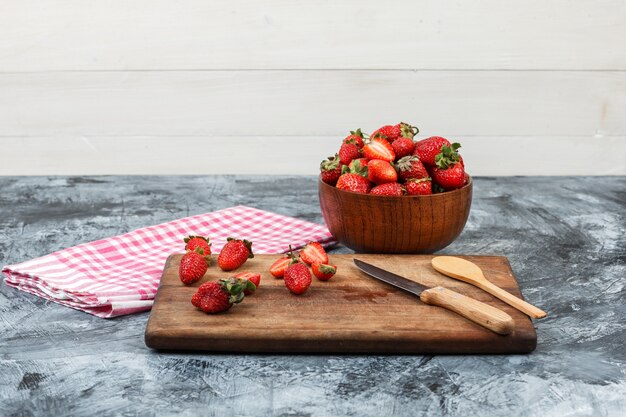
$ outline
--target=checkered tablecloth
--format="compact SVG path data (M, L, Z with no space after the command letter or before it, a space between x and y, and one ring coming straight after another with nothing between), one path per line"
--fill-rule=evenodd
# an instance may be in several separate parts
M213 254L219 252L229 236L250 240L254 254L286 253L290 244L296 249L311 241L317 241L328 247L336 242L325 226L245 206L237 206L219 211L188 217L157 225L139 229L125 234L76 246L18 264L5 266L2 271L6 275L5 283L18 289L100 317L107 318L149 310L155 296L166 258L171 254L184 252L183 238L189 235L210 236Z

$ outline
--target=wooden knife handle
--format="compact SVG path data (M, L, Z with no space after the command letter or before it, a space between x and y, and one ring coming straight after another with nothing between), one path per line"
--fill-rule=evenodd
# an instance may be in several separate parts
M508 335L514 330L514 320L505 312L489 305L440 286L428 289L422 292L420 296L420 300L427 304L441 307L454 312L496 333L503 335Z

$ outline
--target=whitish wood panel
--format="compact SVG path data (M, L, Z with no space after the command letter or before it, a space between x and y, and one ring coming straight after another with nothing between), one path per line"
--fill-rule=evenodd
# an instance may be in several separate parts
M205 72L107 72L0 74L0 136L190 136L270 136L285 135L308 136L334 136L358 127L371 130L386 122L405 120L417 124L425 134L492 136L515 136L626 135L626 72L550 72L470 71L432 72L346 71L209 71Z
M482 0L467 2L430 0L406 1L348 0L344 1L242 0L183 0L92 1L76 0L5 0L0 3L0 71L171 69L354 69L626 69L624 42L626 38L626 3L622 0L569 0L509 2Z
M80 175L113 174L301 174L313 175L317 173L320 160L336 151L341 138L335 137L287 137L104 137L76 138L62 137L0 138L3 160L0 166L0 175ZM577 137L454 137L463 144L461 151L469 171L473 175L626 175L626 137ZM589 161L603 161L594 165Z

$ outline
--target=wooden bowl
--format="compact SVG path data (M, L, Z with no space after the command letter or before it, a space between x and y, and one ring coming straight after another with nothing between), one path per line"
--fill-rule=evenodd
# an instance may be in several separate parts
M341 243L359 253L432 253L449 245L462 231L468 218L471 204L473 184L470 177L467 184L459 189L442 193L424 196L405 196L393 197L354 193L338 189L319 180L319 196L321 209L326 225L334 237Z

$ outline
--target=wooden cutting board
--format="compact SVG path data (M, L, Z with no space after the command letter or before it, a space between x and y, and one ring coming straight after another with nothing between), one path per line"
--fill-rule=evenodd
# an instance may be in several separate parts
M168 258L146 329L145 342L151 348L169 350L195 350L229 352L334 353L528 353L536 348L536 332L528 317L485 292L468 284L443 276L430 266L431 255L330 255L330 261L338 266L338 273L327 283L314 278L310 289L301 296L292 295L284 285L283 280L273 278L267 270L279 255L257 255L238 270L259 272L263 275L258 291L224 313L208 315L196 309L189 301L201 283L234 275L221 271L214 263L200 282L188 287L183 285L178 278L178 266L182 255L176 254ZM500 336L440 307L428 306L416 297L369 277L356 268L352 261L355 257L429 286L441 285L504 310L515 319L516 329L510 336ZM507 259L493 256L463 256L481 267L490 281L519 297L521 293Z

